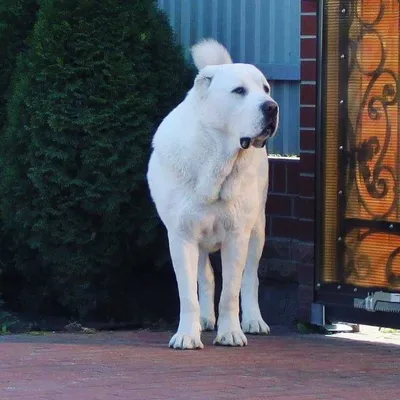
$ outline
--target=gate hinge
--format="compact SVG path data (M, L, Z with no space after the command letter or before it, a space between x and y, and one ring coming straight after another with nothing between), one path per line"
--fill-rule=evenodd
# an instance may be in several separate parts
M387 293L382 291L380 292L370 293L365 299L355 298L354 301L354 307L372 312L380 311L385 312L391 312L400 313L400 294L396 293Z

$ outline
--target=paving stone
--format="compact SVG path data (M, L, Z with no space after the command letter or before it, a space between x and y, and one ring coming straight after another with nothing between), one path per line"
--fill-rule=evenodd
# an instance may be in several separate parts
M242 348L228 348L211 346L215 333L203 334L205 349L201 351L175 351L168 348L167 343L172 332L135 331L131 332L103 332L91 335L79 334L47 334L42 336L20 335L0 337L0 400L223 400L227 399L244 400L295 400L338 400L371 399L392 400L400 398L400 345L365 342L314 335L302 335L291 333L285 330L273 329L273 334L267 337L248 336L249 346Z

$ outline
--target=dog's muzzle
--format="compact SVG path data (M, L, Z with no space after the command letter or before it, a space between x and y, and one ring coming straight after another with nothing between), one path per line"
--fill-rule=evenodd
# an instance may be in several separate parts
M265 127L260 134L253 138L249 137L242 137L240 140L240 146L244 149L248 149L251 145L257 148L261 148L265 146L268 139L274 135L276 131L278 122L278 114L279 108L276 102L272 101L265 101L260 107L264 117L265 123Z

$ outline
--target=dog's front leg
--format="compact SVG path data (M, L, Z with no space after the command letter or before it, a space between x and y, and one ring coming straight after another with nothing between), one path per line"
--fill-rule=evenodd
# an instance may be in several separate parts
M257 223L252 232L250 237L248 253L242 280L241 293L242 317L242 329L245 333L260 334L268 334L270 329L263 319L260 311L258 299L258 289L259 287L258 272L259 263L265 242L265 208L264 206L257 220Z
M206 203L211 203L216 201L220 197L220 193L222 185L227 176L231 173L234 162L236 158L232 157L225 161L213 161L212 158L206 163L200 171L198 175L198 179L195 190L202 200Z
M180 302L180 319L177 333L170 339L169 346L176 349L195 349L204 347L201 341L200 336L201 329L200 322L200 308L197 293L197 276L199 256L199 247L196 243L183 239L180 235L168 233L170 250L172 260L178 286Z
M222 267L222 274L223 284L219 306L218 329L217 336L213 343L229 346L243 346L247 345L247 340L241 328L239 318L239 296L243 272L248 249L249 235L240 234L236 234L229 237L223 245L221 249Z

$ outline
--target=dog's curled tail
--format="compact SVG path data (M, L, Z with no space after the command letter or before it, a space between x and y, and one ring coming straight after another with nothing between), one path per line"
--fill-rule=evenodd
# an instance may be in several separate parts
M217 41L213 39L204 39L192 46L191 51L194 63L198 70L200 70L209 65L214 65L231 64L232 62L231 56L225 47Z

